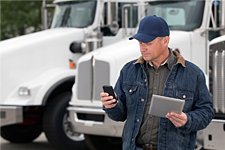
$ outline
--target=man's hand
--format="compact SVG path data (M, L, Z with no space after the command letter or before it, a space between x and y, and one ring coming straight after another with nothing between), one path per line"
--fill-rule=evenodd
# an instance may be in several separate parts
M113 96L109 96L109 94L107 93L101 92L100 95L101 101L104 107L107 108L112 108L116 106L117 102L117 100L112 98L114 97Z
M185 125L187 121L187 115L184 113L183 112L180 114L173 112L169 112L168 114L167 112L166 118L167 118L177 127L181 127Z

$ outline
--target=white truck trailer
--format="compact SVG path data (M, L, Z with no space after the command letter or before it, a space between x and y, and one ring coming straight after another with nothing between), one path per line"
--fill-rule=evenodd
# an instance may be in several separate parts
M99 47L104 47L116 42L134 32L140 19L145 13L141 11L142 7L137 7L137 5L141 5L142 1L138 0L54 0L55 12L50 29L14 38L0 42L0 101L1 137L13 143L22 143L31 142L44 132L48 140L56 149L63 150L81 149L84 145L84 135L76 132L71 129L71 125L68 119L68 114L66 110L71 96L72 86L76 78L75 76L77 72L76 63L80 56L93 50ZM43 5L44 11L47 5Z
M182 56L198 65L205 73L207 80L207 84L210 90L213 95L213 99L216 115L209 127L203 130L203 136L196 144L196 149L214 149L221 150L225 148L224 144L225 138L225 75L224 77L225 56L224 35L220 40L213 43L209 46L209 42L218 37L225 34L225 0L174 0L170 1L160 0L151 0L146 3L146 15L157 15L163 17L169 25L171 31L169 47L180 49ZM121 138L123 126L123 122L114 122L104 113L99 95L102 90L102 85L115 85L116 80L123 65L130 60L138 58L140 55L138 42L128 40L127 38L107 47L104 47L83 56L78 60L78 72L76 77L76 81L73 87L73 95L68 108L69 112L69 116L74 128L74 131L85 134L86 140L90 148L96 150L121 148ZM114 146L109 146L109 143Z

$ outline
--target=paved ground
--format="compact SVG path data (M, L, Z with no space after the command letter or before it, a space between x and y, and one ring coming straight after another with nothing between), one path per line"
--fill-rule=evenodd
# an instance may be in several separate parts
M0 150L55 150L47 141L47 140L44 134L41 134L33 143L23 144L15 144L9 143L9 142L5 140L0 137ZM86 149L78 149L81 150L88 150ZM76 149L75 147L74 150Z
M25 144L16 144L8 143L10 142L3 140L5 139L0 138L0 143L1 145L0 150L54 150L51 146L47 141L44 134L41 134L39 138L36 139L33 143Z

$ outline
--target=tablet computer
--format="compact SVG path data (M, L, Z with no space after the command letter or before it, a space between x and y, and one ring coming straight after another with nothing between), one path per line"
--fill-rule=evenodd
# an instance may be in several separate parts
M165 117L168 112L172 112L181 113L183 109L185 101L186 100L184 100L168 97L156 95L153 94L152 96L149 112L150 115L152 115L160 117Z

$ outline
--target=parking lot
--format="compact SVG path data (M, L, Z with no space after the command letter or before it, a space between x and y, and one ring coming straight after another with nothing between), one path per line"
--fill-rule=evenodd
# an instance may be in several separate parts
M44 134L41 134L39 138L36 139L33 143L23 144L16 144L8 143L10 142L3 140L5 139L0 138L1 147L0 149L3 150L54 150L54 148L52 148L52 147L47 141Z

